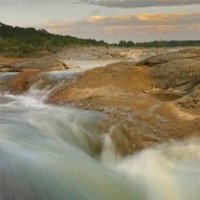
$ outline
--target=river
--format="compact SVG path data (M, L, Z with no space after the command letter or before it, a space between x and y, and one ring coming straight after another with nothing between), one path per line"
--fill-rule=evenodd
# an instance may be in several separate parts
M51 105L44 103L44 95L39 94L32 89L27 93L23 95L14 95L7 93L0 95L0 199L5 200L162 200L199 200L200 194L200 144L197 139L177 143L165 144L157 146L151 149L144 150L136 154L123 158L117 155L115 147L111 138L112 130L108 133L102 133L100 126L106 116L101 113L77 109L66 105L62 106Z

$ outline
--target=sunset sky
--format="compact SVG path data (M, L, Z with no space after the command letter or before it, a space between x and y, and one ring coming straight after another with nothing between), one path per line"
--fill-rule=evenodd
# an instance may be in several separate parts
M28 27L44 28L53 33L57 33L65 35L71 35L83 38L88 38L103 39L109 42L116 42L120 40L132 40L136 42L141 41L164 40L171 40L200 39L200 0L0 0L0 21L7 24Z

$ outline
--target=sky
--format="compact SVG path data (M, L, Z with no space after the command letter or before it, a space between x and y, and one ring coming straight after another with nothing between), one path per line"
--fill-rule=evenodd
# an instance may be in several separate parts
M53 33L65 35L70 35L82 38L93 38L99 40L103 39L108 42L117 42L121 40L131 40L135 42L141 42L159 40L193 40L197 39L200 40L200 0L0 0L0 22L1 22L15 26L32 27L39 29L45 29L50 32Z

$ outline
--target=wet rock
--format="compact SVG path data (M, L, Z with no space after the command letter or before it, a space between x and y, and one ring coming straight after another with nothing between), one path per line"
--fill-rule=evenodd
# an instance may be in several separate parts
M19 73L15 76L8 80L7 86L7 90L8 90L13 93L16 94L20 94L28 90L30 86L30 83L31 79L38 75L41 72L38 70L33 70L29 69L31 70L27 70L23 72Z
M7 84L9 80L10 79L15 76L16 76L17 73L9 72L1 72L0 75L0 90L1 92L5 92L7 88Z

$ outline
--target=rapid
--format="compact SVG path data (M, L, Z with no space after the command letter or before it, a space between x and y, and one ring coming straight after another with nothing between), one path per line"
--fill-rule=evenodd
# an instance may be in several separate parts
M5 200L162 200L199 200L200 192L200 142L195 138L185 141L160 145L142 151L126 157L121 157L117 152L111 137L112 131L116 126L111 126L107 133L102 132L101 126L106 116L100 112L87 111L65 105L53 105L45 103L44 99L48 96L48 91L44 90L38 91L35 84L28 92L22 95L13 95L9 93L0 94L0 199ZM0 79L3 81L7 75L1 75ZM61 78L61 72L58 77Z

